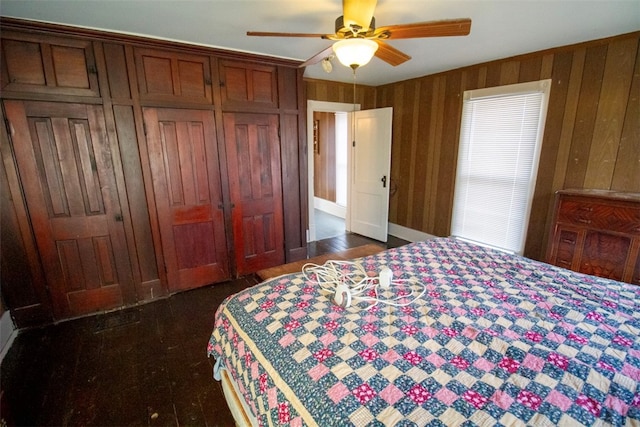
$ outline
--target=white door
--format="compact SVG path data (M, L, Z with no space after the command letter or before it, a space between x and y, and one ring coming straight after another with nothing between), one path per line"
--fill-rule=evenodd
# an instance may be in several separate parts
M351 165L350 170L351 175L349 192L348 213L348 229L352 232L366 236L383 242L387 242L388 222L389 188L391 155L392 119L392 107L355 112L355 125L351 129L355 130L350 156Z

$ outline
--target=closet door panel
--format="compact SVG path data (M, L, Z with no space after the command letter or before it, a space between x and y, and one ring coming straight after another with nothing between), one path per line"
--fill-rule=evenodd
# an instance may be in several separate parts
M36 240L43 264L56 318L65 318L117 307L135 302L135 297L113 166L113 156L105 132L104 118L101 107L89 105L34 102L4 101L7 115L13 129L14 150Z
M224 108L253 107L262 107L277 108L278 104L277 75L277 71L276 67L245 62L222 60L219 67L221 80L220 84L221 88L222 104Z
M235 114L229 113L224 115L225 137L232 211L233 236L237 269L237 273L241 275L284 263L284 243L280 151L280 142L278 136L278 116L263 114Z
M213 113L209 111L147 108L144 112L150 166L153 177L153 187L160 228L162 244L170 291L193 288L229 279L228 259L225 236L217 146Z
M93 44L89 41L67 38L46 36L7 31L2 34L2 90L11 91L86 96L100 96L99 90Z
M210 63L207 56L172 52L153 49L135 48L135 56L140 95L141 99L152 101L185 102L212 104L212 100Z

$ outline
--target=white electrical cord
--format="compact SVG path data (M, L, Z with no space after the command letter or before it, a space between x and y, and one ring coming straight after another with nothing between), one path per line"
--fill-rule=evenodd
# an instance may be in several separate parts
M339 306L346 307L350 306L352 301L356 300L369 303L368 310L379 303L400 307L408 306L424 295L426 287L415 279L393 279L393 273L388 267L384 266L380 269L379 276L369 276L361 264L349 261L337 261L331 260L322 265L307 263L302 268L302 272L306 280L317 284L327 293L332 296L332 301ZM390 289L393 284L395 288L406 283L411 285L417 285L422 288L416 296L412 286L409 295L402 293L386 298L384 294L391 293ZM411 298L403 303L399 300ZM378 287L382 288L382 292L378 291Z

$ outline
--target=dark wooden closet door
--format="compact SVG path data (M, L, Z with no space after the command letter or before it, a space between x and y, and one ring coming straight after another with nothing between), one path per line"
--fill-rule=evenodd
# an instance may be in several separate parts
M106 133L103 112L100 106L61 103L5 101L6 114L11 126L13 146L33 229L44 268L56 318L65 318L112 308L135 302L135 297L112 160L116 156L111 150Z
M283 213L281 180L280 145L278 134L278 116L265 114L240 114L226 113L224 117L226 151L232 209L233 238L238 275L250 273L268 267L284 263Z
M228 258L226 246L219 166L214 119L212 111L146 108L144 112L149 160L153 177L153 188L160 227L161 238L170 291L193 288L217 282L229 278Z

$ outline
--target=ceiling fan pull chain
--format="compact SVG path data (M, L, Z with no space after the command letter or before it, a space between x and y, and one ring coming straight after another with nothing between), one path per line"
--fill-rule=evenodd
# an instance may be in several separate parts
M356 122L355 124L356 119L355 115L356 109L356 73L357 65L353 65L355 66L352 66L353 72L353 100L352 123L352 147L356 147L356 137L355 133L356 127Z

